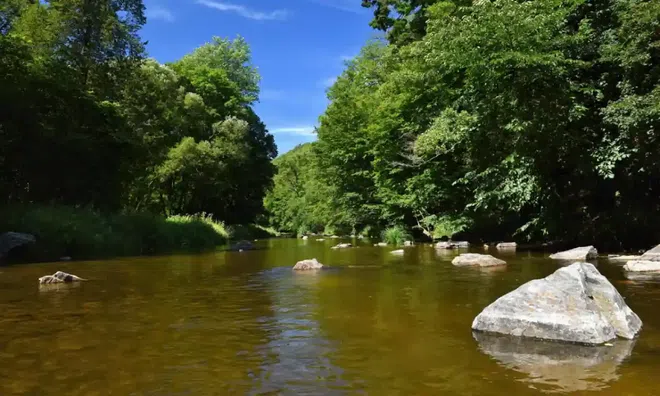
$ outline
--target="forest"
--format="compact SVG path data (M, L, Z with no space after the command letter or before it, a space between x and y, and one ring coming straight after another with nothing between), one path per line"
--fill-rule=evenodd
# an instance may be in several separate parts
M298 147L273 161L279 170L264 202L274 226L300 233L325 231L375 235L395 226L429 238L456 237L477 241L553 242L595 244L610 250L646 247L660 239L660 2L653 0L363 0L362 5L374 11L371 26L383 34L366 44L327 93L330 104L319 120L318 141Z
M273 138L252 108L259 95L259 75L252 65L249 46L241 37L231 40L217 37L174 62L163 64L149 58L138 32L146 22L143 0L2 0L0 8L0 230L35 233L37 240L51 239L50 247L59 246L60 254L95 254L95 250L127 250L126 254L167 250L168 245L189 246L215 245L228 235L216 235L225 226L254 223L263 212L263 195L270 186L275 169L271 161L278 154Z

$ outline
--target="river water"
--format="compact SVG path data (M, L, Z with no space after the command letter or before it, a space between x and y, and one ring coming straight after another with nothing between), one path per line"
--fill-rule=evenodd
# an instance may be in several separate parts
M527 281L550 274L562 265L536 253L490 253L506 260L510 265L499 269L456 268L450 262L456 252L438 251L428 245L406 248L403 256L392 255L389 247L374 247L366 243L354 249L330 250L339 240L272 239L255 243L263 249L246 252L217 252L209 254L130 258L105 261L28 264L0 268L0 395L278 395L350 395L354 394L395 395L529 395L542 392L617 395L658 395L657 376L660 372L660 281L632 281L624 279L620 264L600 260L596 267L610 279L645 324L639 337L632 342L618 341L611 347L585 347L473 334L470 329L473 318L489 303ZM36 278L61 269L92 280L79 285L40 290ZM314 258L340 269L313 273L295 273L290 269L299 259Z

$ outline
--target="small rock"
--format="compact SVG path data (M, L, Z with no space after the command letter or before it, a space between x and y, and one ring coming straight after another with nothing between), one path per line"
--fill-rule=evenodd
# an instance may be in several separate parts
M477 266L486 267L493 266L506 265L505 261L498 259L490 255L483 254L467 253L463 253L456 257L452 260L452 264L458 266Z
M517 243L515 242L500 242L502 243L498 243L496 246L497 249L516 249L517 247Z
M326 240L323 238L320 238L316 239L316 241L320 242Z
M230 247L230 250L237 251L250 250L254 248L254 246L251 242L246 240L243 240L236 243Z
M404 244L404 246L412 246L414 245L413 241L405 241Z
M321 269L323 268L323 264L319 263L316 258L304 260L297 262L293 268L293 270L303 271L304 270L316 270Z
M565 260L576 261L594 259L598 257L598 253L596 248L592 246L582 246L584 247L579 247L565 251L560 252L550 255L550 259Z
M302 240L308 240L309 237L307 235L303 235L305 236L302 236Z
M648 261L637 260L633 261L628 261L623 267L624 271L635 272L660 272L660 261Z
M445 241L441 241L437 243L436 242L435 248L438 249L453 249L457 247L454 243Z
M470 244L468 241L457 241L453 242L458 248L469 248Z
M402 255L404 254L404 250L402 249L398 249L400 250L395 250L390 252L391 254L398 255Z
M374 245L374 246L383 247L388 246L388 244L384 242L380 242L375 244Z
M498 299L483 310L474 320L472 326L473 330L551 340L588 344L602 344L618 337L629 339L633 339L643 326L641 320L626 304L623 298L609 281L591 263L577 262L565 267L561 268L545 278L530 281Z
M55 274L51 275L44 276L39 278L39 284L64 283L77 282L86 280L75 275L69 274L58 270Z
M483 247L486 251L487 250L491 247L487 244L484 244Z
M337 245L332 247L331 249L336 249L351 248L352 246L352 244L350 243L341 243Z

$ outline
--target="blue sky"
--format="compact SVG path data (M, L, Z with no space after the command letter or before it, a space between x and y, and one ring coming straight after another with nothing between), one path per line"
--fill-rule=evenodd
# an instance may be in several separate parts
M298 144L315 140L313 129L327 104L325 90L344 68L344 61L355 56L365 42L377 33L369 27L371 10L361 8L359 0L145 0L148 21L141 34L149 42L147 47L150 56L163 63L176 60L216 36L233 38L239 35L244 37L251 47L253 63L259 70L261 77L261 98L255 109L275 137L280 155Z

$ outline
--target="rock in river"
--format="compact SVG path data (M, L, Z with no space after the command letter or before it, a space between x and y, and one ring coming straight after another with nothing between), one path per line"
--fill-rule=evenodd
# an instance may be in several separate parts
M436 243L435 248L438 249L453 249L457 247L454 243L445 241L441 241L441 242Z
M626 263L623 267L625 271L634 272L660 272L660 261L648 261L636 260L634 261L630 261Z
M655 272L660 272L660 244L652 249L646 252L640 257L634 260L628 261L623 267L625 271L630 272L644 272L648 273Z
M530 281L511 292L501 297L484 309L473 321L472 328L479 331L587 344L601 344L619 337L631 340L641 329L642 323L638 316L628 307L622 297L609 281L590 263L577 262L565 267L561 268L545 278Z
M485 254L465 253L456 257L452 260L452 264L458 266L477 266L486 267L493 266L506 265L505 261L498 259L490 255Z
M39 284L65 283L84 281L85 279L79 277L75 275L70 274L60 271L58 271L52 275L43 276L39 278Z
M517 243L515 242L500 242L502 243L498 243L496 246L497 249L516 249L517 247Z
M300 261L296 263L296 264L293 268L293 270L316 270L321 269L323 268L323 264L319 263L316 258L312 258L314 259L309 259Z
M559 260L576 261L594 259L598 257L597 249L593 246L582 246L584 247L579 247L565 251L560 252L550 255L550 258Z
M352 246L352 244L350 243L341 243L339 244L334 246L330 249L336 249L351 248Z
M398 249L400 250L395 250L390 252L391 254L398 255L402 255L406 252L402 249Z

